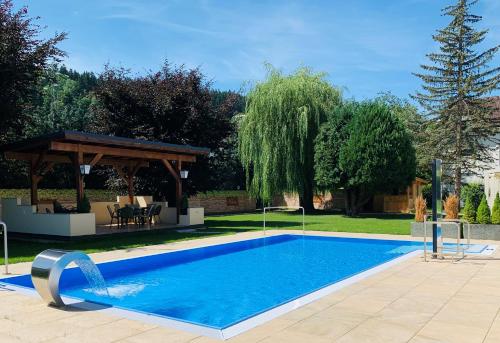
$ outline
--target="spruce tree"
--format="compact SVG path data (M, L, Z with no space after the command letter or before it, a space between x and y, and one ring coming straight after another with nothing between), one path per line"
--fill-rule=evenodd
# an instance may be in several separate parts
M432 133L429 138L429 147L433 148L433 155L443 159L451 169L455 186L455 193L460 195L462 174L473 173L478 161L488 162L492 158L487 152L488 143L495 140L494 135L500 131L498 126L492 124L491 114L493 110L488 98L491 92L499 88L500 82L500 66L491 67L489 64L499 49L500 45L480 52L477 46L484 40L488 30L476 30L473 26L483 19L482 17L471 13L471 9L479 0L458 0L456 4L443 9L443 14L452 18L450 23L444 28L437 31L433 38L440 46L439 52L427 54L431 64L421 66L424 72L414 74L423 81L423 90L414 95L429 116Z

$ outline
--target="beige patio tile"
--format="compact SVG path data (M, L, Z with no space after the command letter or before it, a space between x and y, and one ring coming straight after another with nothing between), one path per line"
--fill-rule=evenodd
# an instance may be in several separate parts
M358 343L362 342L379 343L399 343L406 342L413 337L417 330L409 328L405 326L395 324L377 319L369 319L361 324L334 342L343 343L349 343L354 342Z
M18 322L12 321L8 319L2 318L0 318L0 333L1 335L10 333L11 332L20 328L25 327L25 324Z
M160 327L158 327L138 334L133 336L131 336L119 341L125 343L141 343L145 342L150 343L161 343L165 342L174 343L179 343L190 342L200 336L199 335L182 331Z
M289 332L310 334L311 335L315 335L330 339L338 338L362 323L371 317L366 314L349 311L342 309L334 309L326 313L322 312L322 313L301 321L287 328L285 331Z
M283 317L279 317L275 319L258 326L228 340L228 342L235 343L245 343L261 341L261 340L274 334L282 331L296 323L298 321L283 319Z
M85 328L90 328L101 325L120 320L123 318L115 316L109 314L105 314L100 312L85 311L83 312L75 312L75 315L67 318L61 319L61 323L69 324L74 325L78 327Z
M500 342L500 317L497 316L496 320L495 320L490 328L485 340L484 343L495 343Z
M432 320L417 334L420 336L427 337L443 343L471 343L482 342L487 332L487 329L485 329L467 325L447 323L436 320Z
M353 295L333 306L333 308L343 308L351 310L356 312L369 314L373 314L381 310L385 307L389 305L392 301L384 299L379 299L368 296L363 296Z
M31 325L41 324L63 319L66 318L77 315L77 313L71 312L67 312L62 309L57 309L46 306L40 308L36 306L34 311L27 312L16 312L11 315L6 315L5 318L14 321L20 322Z
M59 322L51 322L49 323L45 323L27 326L19 328L8 333L13 336L19 339L23 342L34 342L32 343L48 341L54 339L71 335L80 335L84 329L76 327L72 325L63 324Z
M468 326L472 326L486 329L490 327L498 311L498 306L494 304L483 304L475 303L477 304L466 303L454 300L452 300L447 304L443 308L433 319L439 321L454 324L462 324Z
M333 341L330 339L321 337L317 335L311 334L302 333L285 331L271 335L270 337L258 342L267 343L305 343L303 342L312 343L330 343Z
M121 320L94 327L92 329L84 330L78 334L69 335L58 339L57 342L101 343L113 342L140 334L140 333L154 328L156 326L126 319L121 319Z

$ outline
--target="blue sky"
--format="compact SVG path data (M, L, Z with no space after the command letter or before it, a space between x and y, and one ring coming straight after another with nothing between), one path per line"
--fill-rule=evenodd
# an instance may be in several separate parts
M456 0L387 0L273 1L151 0L147 1L117 0L97 0L75 1L62 0L17 1L16 6L27 5L31 16L41 16L40 23L47 26L43 34L65 31L70 35L61 46L68 54L65 64L75 70L101 72L105 64L127 67L140 75L151 69L157 70L165 59L176 64L184 64L188 67L200 67L206 76L220 89L247 90L252 83L261 79L265 76L264 61L287 72L303 65L328 73L328 79L334 84L343 88L346 97L360 99L371 98L384 90L405 98L419 88L420 81L410 73L419 71L419 64L426 61L425 54L438 48L431 37L435 30L445 25L448 19L440 15L440 9ZM488 27L491 31L484 45L490 47L500 43L500 0L481 0L475 12L485 17L480 27ZM497 56L494 62L498 66L500 60Z

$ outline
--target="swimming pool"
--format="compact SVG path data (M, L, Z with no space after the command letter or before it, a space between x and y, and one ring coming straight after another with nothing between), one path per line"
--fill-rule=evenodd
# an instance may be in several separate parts
M97 264L107 283L110 296L95 294L89 290L87 282L80 270L76 268L66 269L62 275L60 285L61 293L66 296L129 311L205 328L204 334L226 338L244 330L241 324L288 304L293 304L292 309L306 302L299 302L303 297L319 292L348 278L423 248L421 242L294 235L287 234L141 257ZM33 288L29 274L0 280L3 283L24 287ZM223 332L240 325L238 330ZM217 335L212 332L222 333Z

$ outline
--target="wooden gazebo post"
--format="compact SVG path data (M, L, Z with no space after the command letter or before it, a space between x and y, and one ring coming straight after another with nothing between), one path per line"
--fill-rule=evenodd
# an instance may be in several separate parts
M179 224L180 212L181 203L182 199L182 183L180 175L181 165L181 161L179 160L176 161L175 169L172 165L168 160L164 159L161 160L161 161L174 178L176 183L176 204L177 220L177 224Z
M73 158L74 167L75 175L76 188L77 196L77 204L83 199L84 191L83 177L82 177L80 169L80 165L84 165L83 158L83 153L81 152L75 152Z

